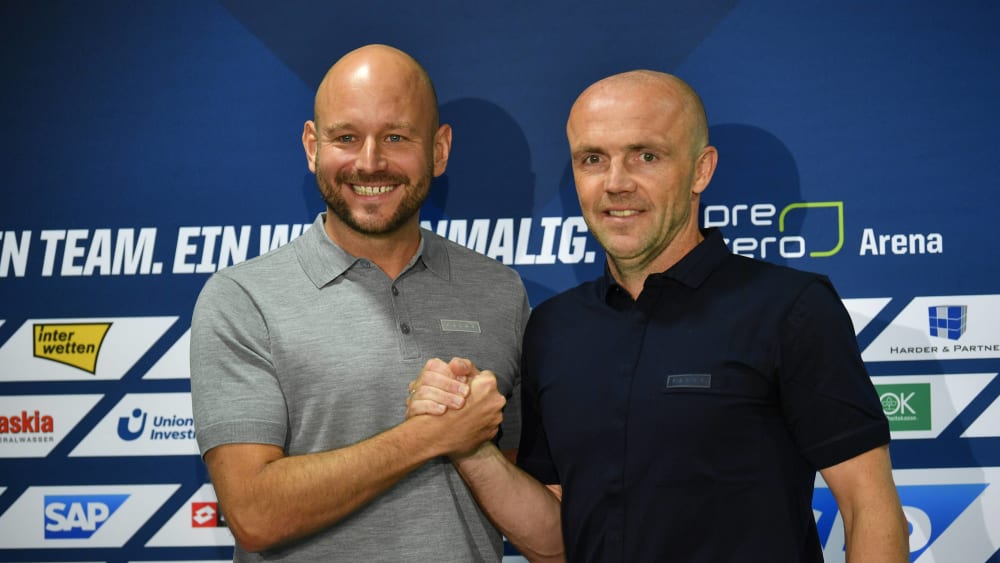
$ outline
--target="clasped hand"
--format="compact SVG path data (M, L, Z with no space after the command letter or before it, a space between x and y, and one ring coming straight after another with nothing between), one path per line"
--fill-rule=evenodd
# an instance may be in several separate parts
M448 362L435 358L427 362L416 379L410 383L406 414L407 419L417 416L430 415L447 423L447 431L451 436L447 451L451 455L460 454L472 449L495 436L502 421L502 410L506 402L505 397L499 393L495 374L488 370L479 370L469 359L455 358Z

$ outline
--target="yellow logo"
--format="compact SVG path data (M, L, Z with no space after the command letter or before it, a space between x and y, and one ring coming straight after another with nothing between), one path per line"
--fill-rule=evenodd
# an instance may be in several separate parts
M33 328L34 356L65 364L95 374L97 358L106 334L112 323L87 323L85 324L35 324Z

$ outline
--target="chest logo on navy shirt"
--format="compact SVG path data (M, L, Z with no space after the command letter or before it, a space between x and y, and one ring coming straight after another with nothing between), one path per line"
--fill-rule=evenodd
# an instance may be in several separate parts
M447 332L458 332L481 333L480 325L478 321L464 320L456 320L442 319L440 320L442 331Z
M664 382L664 390L672 389L693 388L700 388L702 389L711 388L711 374L676 374L666 376Z

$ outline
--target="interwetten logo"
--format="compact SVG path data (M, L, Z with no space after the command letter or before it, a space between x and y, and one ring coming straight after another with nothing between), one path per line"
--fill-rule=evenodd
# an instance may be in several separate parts
M929 332L930 336L944 338L951 340L957 340L966 332L967 306L963 305L948 305L946 306L928 306Z
M931 430L932 426L931 405L931 385L927 383L913 383L909 384L887 384L875 386L881 402L883 410L890 423L890 430L895 431L914 431Z
M38 358L46 359L71 366L95 375L98 355L111 323L87 323L85 324L33 324L33 355Z
M227 527L227 524L221 511L219 510L217 502L191 502L191 525L195 528L210 528Z
M45 495L44 500L45 528L44 539L89 539L115 512L129 498L129 494L109 494L105 495Z

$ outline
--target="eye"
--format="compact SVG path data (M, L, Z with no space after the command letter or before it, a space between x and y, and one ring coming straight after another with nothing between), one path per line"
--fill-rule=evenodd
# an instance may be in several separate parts
M639 155L640 159L644 162L654 162L657 158L655 154L648 152L644 152Z
M335 142L345 143L349 143L355 141L355 136L350 134L343 134L345 135L340 135L334 138Z
M587 155L583 157L582 162L585 164L595 164L600 162L600 156L592 154L591 155Z
M386 136L386 139L388 142L395 143L399 142L403 140L403 136L396 134L391 134Z

